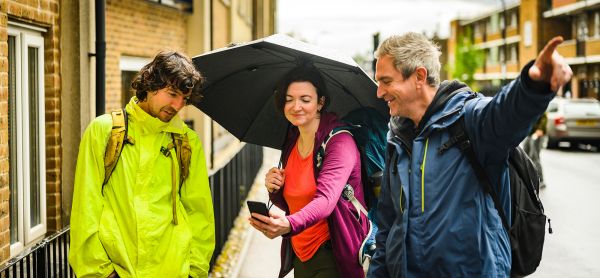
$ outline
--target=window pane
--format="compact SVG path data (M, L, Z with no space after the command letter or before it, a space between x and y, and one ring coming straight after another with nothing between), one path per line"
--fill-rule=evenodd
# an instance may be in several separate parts
M9 166L10 214L10 243L12 244L18 241L18 231L19 227L18 206L19 202L18 198L17 161L16 157L17 153L17 141L16 108L15 104L16 98L16 53L15 36L8 36L8 89L9 93L8 100L8 115L9 156Z
M39 100L39 83L38 66L39 68L38 59L38 48L28 47L28 66L29 106L29 145L30 167L30 226L33 227L41 223L40 189L40 182L39 163L40 165L39 150L38 106Z
M121 78L122 82L121 87L122 103L122 107L125 107L130 100L133 95L134 95L134 91L131 86L131 84L137 73L136 71L121 71Z

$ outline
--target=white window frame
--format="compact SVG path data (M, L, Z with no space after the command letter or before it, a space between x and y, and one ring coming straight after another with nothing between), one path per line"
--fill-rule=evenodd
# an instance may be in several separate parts
M11 158L10 163L16 167L18 195L18 226L17 241L10 246L11 257L19 254L24 248L45 235L47 230L46 207L46 176L45 165L46 161L45 150L45 102L44 73L44 40L38 27L27 28L20 24L14 24L8 23L8 35L15 38L15 60L16 70L15 77L16 98L14 102L16 130L17 142L10 142L10 144L17 144L16 151L16 158ZM29 47L37 48L37 72L38 78L37 85L39 89L37 99L38 147L39 194L40 223L31 227L31 214L30 181L31 175L30 154L31 136L29 126L30 104L28 67L29 63L28 51Z

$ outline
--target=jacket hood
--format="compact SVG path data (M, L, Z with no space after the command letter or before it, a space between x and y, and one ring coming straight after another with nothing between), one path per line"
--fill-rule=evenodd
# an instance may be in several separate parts
M412 150L412 142L416 136L420 133L430 120L434 114L444 109L447 102L459 93L472 90L465 84L456 80L450 81L443 81L440 85L433 99L420 122L418 127L415 127L414 123L411 119L403 117L392 117L390 120L390 129L394 135L398 137Z

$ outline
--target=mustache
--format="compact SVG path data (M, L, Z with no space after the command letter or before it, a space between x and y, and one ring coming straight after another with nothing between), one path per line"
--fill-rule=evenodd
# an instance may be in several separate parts
M172 108L163 108L163 111L165 111L171 114L176 114L178 111Z

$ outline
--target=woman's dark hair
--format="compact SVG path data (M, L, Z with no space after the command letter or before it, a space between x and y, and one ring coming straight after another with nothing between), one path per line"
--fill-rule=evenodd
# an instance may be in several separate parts
M291 71L281 80L279 85L276 87L275 96L274 96L276 108L281 112L283 112L288 88L292 82L309 82L316 88L318 100L319 102L322 96L325 100L320 112L324 112L329 103L329 98L326 90L326 86L320 73L317 69L311 66L303 66L295 68Z
M191 99L201 97L200 87L203 81L203 77L195 68L191 60L181 53L174 51L161 51L155 57L153 61L143 67L133 80L131 86L135 91L137 98L141 101L145 100L148 92L165 88L169 86L183 93L192 92Z

